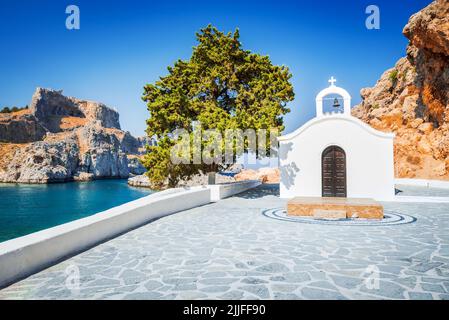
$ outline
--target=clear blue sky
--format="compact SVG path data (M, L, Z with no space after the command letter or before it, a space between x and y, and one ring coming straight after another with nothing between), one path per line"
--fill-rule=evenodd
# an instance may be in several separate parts
M429 4L431 0L392 0L278 1L249 0L243 1L105 1L101 0L79 1L38 1L0 0L0 106L27 105L36 86L64 90L65 94L80 98L100 101L117 109L120 113L122 128L142 136L148 115L145 105L140 99L144 84L153 82L166 73L166 67L179 58L186 59L190 57L191 49L196 43L194 33L210 22L225 32L239 27L244 48L271 57L273 63L287 65L292 72L296 98L290 106L292 111L286 118L286 132L290 132L314 115L314 98L317 92L328 85L327 80L332 75L338 79L337 85L345 87L353 97L353 105L360 101L360 88L374 85L379 76L405 54L407 42L401 31L411 15ZM81 30L70 31L65 28L65 7L70 4L77 4L81 12ZM376 4L381 10L381 30L368 30L365 26L365 8L370 4Z

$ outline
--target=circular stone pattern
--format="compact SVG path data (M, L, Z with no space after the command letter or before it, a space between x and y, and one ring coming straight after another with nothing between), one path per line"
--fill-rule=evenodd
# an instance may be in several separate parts
M347 226L373 226L396 225L412 223L416 221L416 218L408 215L396 212L385 210L384 213L384 217L382 220L372 219L350 219L352 218L334 220L322 219L314 219L313 217L293 216L288 216L285 208L273 208L271 209L262 210L262 214L267 217L274 219L292 222L311 224L338 225Z

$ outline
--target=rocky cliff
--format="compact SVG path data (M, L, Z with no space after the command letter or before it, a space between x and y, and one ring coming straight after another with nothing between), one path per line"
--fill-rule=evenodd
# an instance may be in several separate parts
M0 182L41 183L58 182L74 180L85 180L114 177L125 178L132 174L142 174L145 170L138 160L139 155L142 150L145 140L135 138L128 132L120 130L119 114L103 104L64 96L61 91L38 88L34 94L29 108L18 112L0 115Z
M247 169L243 170L235 176L236 181L255 180L259 180L263 182L261 183L279 183L280 181L280 173L279 168L261 168L257 170Z
M62 91L57 91L40 88L38 88L32 98L30 109L31 113L51 132L58 132L62 130L61 125L62 119L74 117L85 119L86 122L95 122L99 125L106 128L113 128L120 129L119 118L119 114L115 111L100 103L96 102L88 101L62 95Z
M424 9L411 17L403 32L410 41L407 50L407 56L399 60L392 69L385 71L374 87L361 89L362 103L353 110L353 114L379 130L396 133L395 144L395 172L397 177L408 178L449 179L449 2L444 0L434 2Z

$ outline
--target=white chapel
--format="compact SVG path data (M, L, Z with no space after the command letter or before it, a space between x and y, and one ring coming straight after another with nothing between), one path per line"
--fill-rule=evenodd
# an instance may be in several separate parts
M279 137L279 165L281 174L280 193L281 198L306 197L330 197L369 198L386 201L393 199L395 193L394 184L394 157L393 146L394 134L378 131L357 118L351 116L351 98L348 92L344 89L335 85L336 80L332 77L329 81L331 85L320 92L316 97L316 117L310 120L292 133ZM334 112L323 112L323 101L329 100L334 101ZM343 101L343 108L341 109L339 101ZM330 96L337 96L341 98L326 98Z

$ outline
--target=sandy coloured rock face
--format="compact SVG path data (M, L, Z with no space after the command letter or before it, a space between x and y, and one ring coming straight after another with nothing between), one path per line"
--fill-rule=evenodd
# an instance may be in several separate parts
M374 87L362 89L361 93L363 102L352 110L352 114L379 130L396 133L395 144L395 172L397 177L410 178L449 179L449 172L446 168L449 161L449 1L436 1L411 17L404 30L404 34L410 41L407 51L407 57L399 59L394 68L385 71Z
M280 172L278 168L261 168L257 170L247 169L242 170L239 174L235 175L235 177L236 181L253 180L261 180L263 184L264 183L279 183L280 179Z

